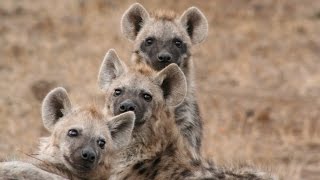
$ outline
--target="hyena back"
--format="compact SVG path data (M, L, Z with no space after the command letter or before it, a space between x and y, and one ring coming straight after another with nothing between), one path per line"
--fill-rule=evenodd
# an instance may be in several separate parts
M72 106L65 88L56 88L49 93L45 98L42 105L42 117L44 126L51 132L51 136L41 139L39 152L35 156L29 163L30 169L26 169L28 162L20 162L0 164L1 170L1 176L12 176L17 175L29 179L41 179L41 177L49 177L45 179L49 179L58 175L64 178L75 179L93 179L108 178L110 167L116 150L127 144L130 140L135 118L134 113L130 112L111 118L108 118L94 106L76 108Z
M177 64L182 70L187 79L187 95L184 101L175 108L175 114L176 122L191 148L194 152L194 156L198 156L200 153L202 134L202 123L195 95L194 69L191 57L191 47L196 44L201 43L206 37L208 33L208 24L206 19L202 12L194 6L185 11L181 16L169 11L159 11L149 14L142 5L136 3L131 6L124 14L122 18L121 25L122 32L126 37L134 42L134 53L132 58L134 62L147 64L155 70L161 70L170 64L173 63Z
M152 70L149 66L142 64L129 68L119 59L114 50L110 50L106 55L104 60L101 66L98 80L100 87L104 90L106 97L106 109L109 114L116 115L129 111L133 111L136 115L136 119L131 141L129 145L121 150L118 155L117 168L112 170L110 179L205 179L249 179L246 177L254 177L250 179L269 179L269 176L247 172L230 170L230 171L217 167L200 158L195 158L190 150L186 146L175 121L174 112L170 106L174 106L182 102L186 94L187 88L186 81L183 73L177 65L171 64L159 72Z

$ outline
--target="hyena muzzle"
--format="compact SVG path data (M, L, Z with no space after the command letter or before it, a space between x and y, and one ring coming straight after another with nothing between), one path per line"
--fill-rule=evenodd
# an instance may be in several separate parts
M124 14L121 21L121 28L124 35L129 39L134 42L134 53L132 58L135 63L144 63L156 70L161 70L172 63L177 64L182 70L186 77L188 89L187 90L187 95L184 101L178 106L175 109L176 122L181 130L182 133L193 150L195 156L199 156L202 136L202 123L195 95L195 85L193 72L194 70L193 63L191 57L191 47L196 44L201 43L207 37L208 31L208 24L206 18L198 8L194 7L188 8L180 17L173 12L167 11L159 11L149 14L143 6L135 2Z

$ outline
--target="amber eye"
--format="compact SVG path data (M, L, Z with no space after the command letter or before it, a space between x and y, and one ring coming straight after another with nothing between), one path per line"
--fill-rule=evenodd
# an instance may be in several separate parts
M152 100L152 96L149 94L145 93L144 95L143 93L143 98L148 102L150 102Z
M121 89L115 89L114 94L112 95L117 96L121 95L122 92Z
M68 132L68 136L71 137L75 137L79 135L78 131L75 129L70 129Z
M102 149L104 149L106 141L105 143L105 140L101 139L100 139L97 141L98 146Z
M153 44L154 40L153 38L147 38L145 41L147 46L149 46Z
M173 41L176 46L176 47L181 48L182 46L182 41L178 39L174 39L174 41Z

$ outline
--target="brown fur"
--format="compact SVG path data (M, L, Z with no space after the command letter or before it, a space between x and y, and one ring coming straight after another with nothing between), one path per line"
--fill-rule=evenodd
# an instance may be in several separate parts
M178 14L176 12L168 10L158 10L153 12L149 15L152 17L156 19L157 20L172 21L176 19L177 17L178 19Z
M51 132L50 137L41 138L39 152L30 156L29 162L21 162L17 161L13 162L0 163L0 177L13 178L17 177L21 178L32 179L105 179L109 177L112 163L114 160L115 151L129 142L134 122L134 113L130 112L119 115L108 119L96 106L92 105L86 107L72 108L67 92L64 88L56 88L49 93L44 100L42 106L42 112L43 122L46 128Z
M178 106L175 109L176 122L190 149L193 153L194 157L200 157L202 137L202 122L196 98L195 92L194 69L191 54L191 49L193 45L200 43L205 39L208 33L208 25L205 17L200 10L194 7L189 8L180 16L173 11L163 10L156 11L149 14L143 6L137 3L135 3L125 12L122 18L121 27L123 34L134 43L134 52L131 59L137 64L146 64L159 71L171 63L177 64L181 69L186 77L188 89L187 90L187 95L184 101ZM159 59L163 55L169 55L170 59L167 63ZM181 42L181 46L177 48L174 43L177 39ZM147 39L152 39L153 45L146 45Z
M150 91L153 96L153 100L148 108L151 113L142 125L135 126L130 144L117 153L118 158L112 171L110 179L114 180L121 179L222 179L272 179L268 174L258 171L251 171L231 170L224 168L220 168L209 162L200 158L194 158L193 153L185 142L175 121L175 115L173 109L168 104L167 98L171 96L176 97L175 92L181 93L185 93L186 89L177 89L171 88L168 93L168 96L163 96L163 88L165 88L158 80L166 77L161 83L171 81L176 84L186 84L185 79L170 79L171 75L183 77L183 73L179 69L177 65L170 65L159 72L152 71L149 66L143 65L127 68L118 58L115 54L114 50L110 50L107 54L102 64L99 77L100 87L103 87L106 95L106 109L112 116L112 105L116 98L112 92L120 87L125 87L125 91L136 90L140 89ZM181 88L186 86L177 86ZM106 77L101 76L106 74Z

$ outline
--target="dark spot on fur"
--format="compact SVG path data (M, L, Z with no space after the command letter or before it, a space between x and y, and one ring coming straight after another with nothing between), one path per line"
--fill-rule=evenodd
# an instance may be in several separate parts
M190 174L192 174L190 170L185 170L180 173L181 177L187 177L192 175Z
M146 164L144 164L146 163L141 161L137 163L133 166L133 170L137 170L140 175L146 172L147 168Z
M201 165L201 161L197 159L193 159L195 160L192 160L191 164L193 165L191 166L198 167Z
M152 163L152 168L155 168L161 161L161 156L157 157Z
M143 169L139 169L138 173L140 174L144 174L142 173L146 172L147 169L145 168L141 168Z
M140 167L144 165L144 162L141 162L141 161L137 163L133 166L133 170L136 170L140 168Z
M158 169L154 169L154 170L151 175L150 178L150 179L154 179L158 174Z
M168 145L165 150L164 149L163 155L170 156L174 156L176 148L174 144L172 143L168 144Z

